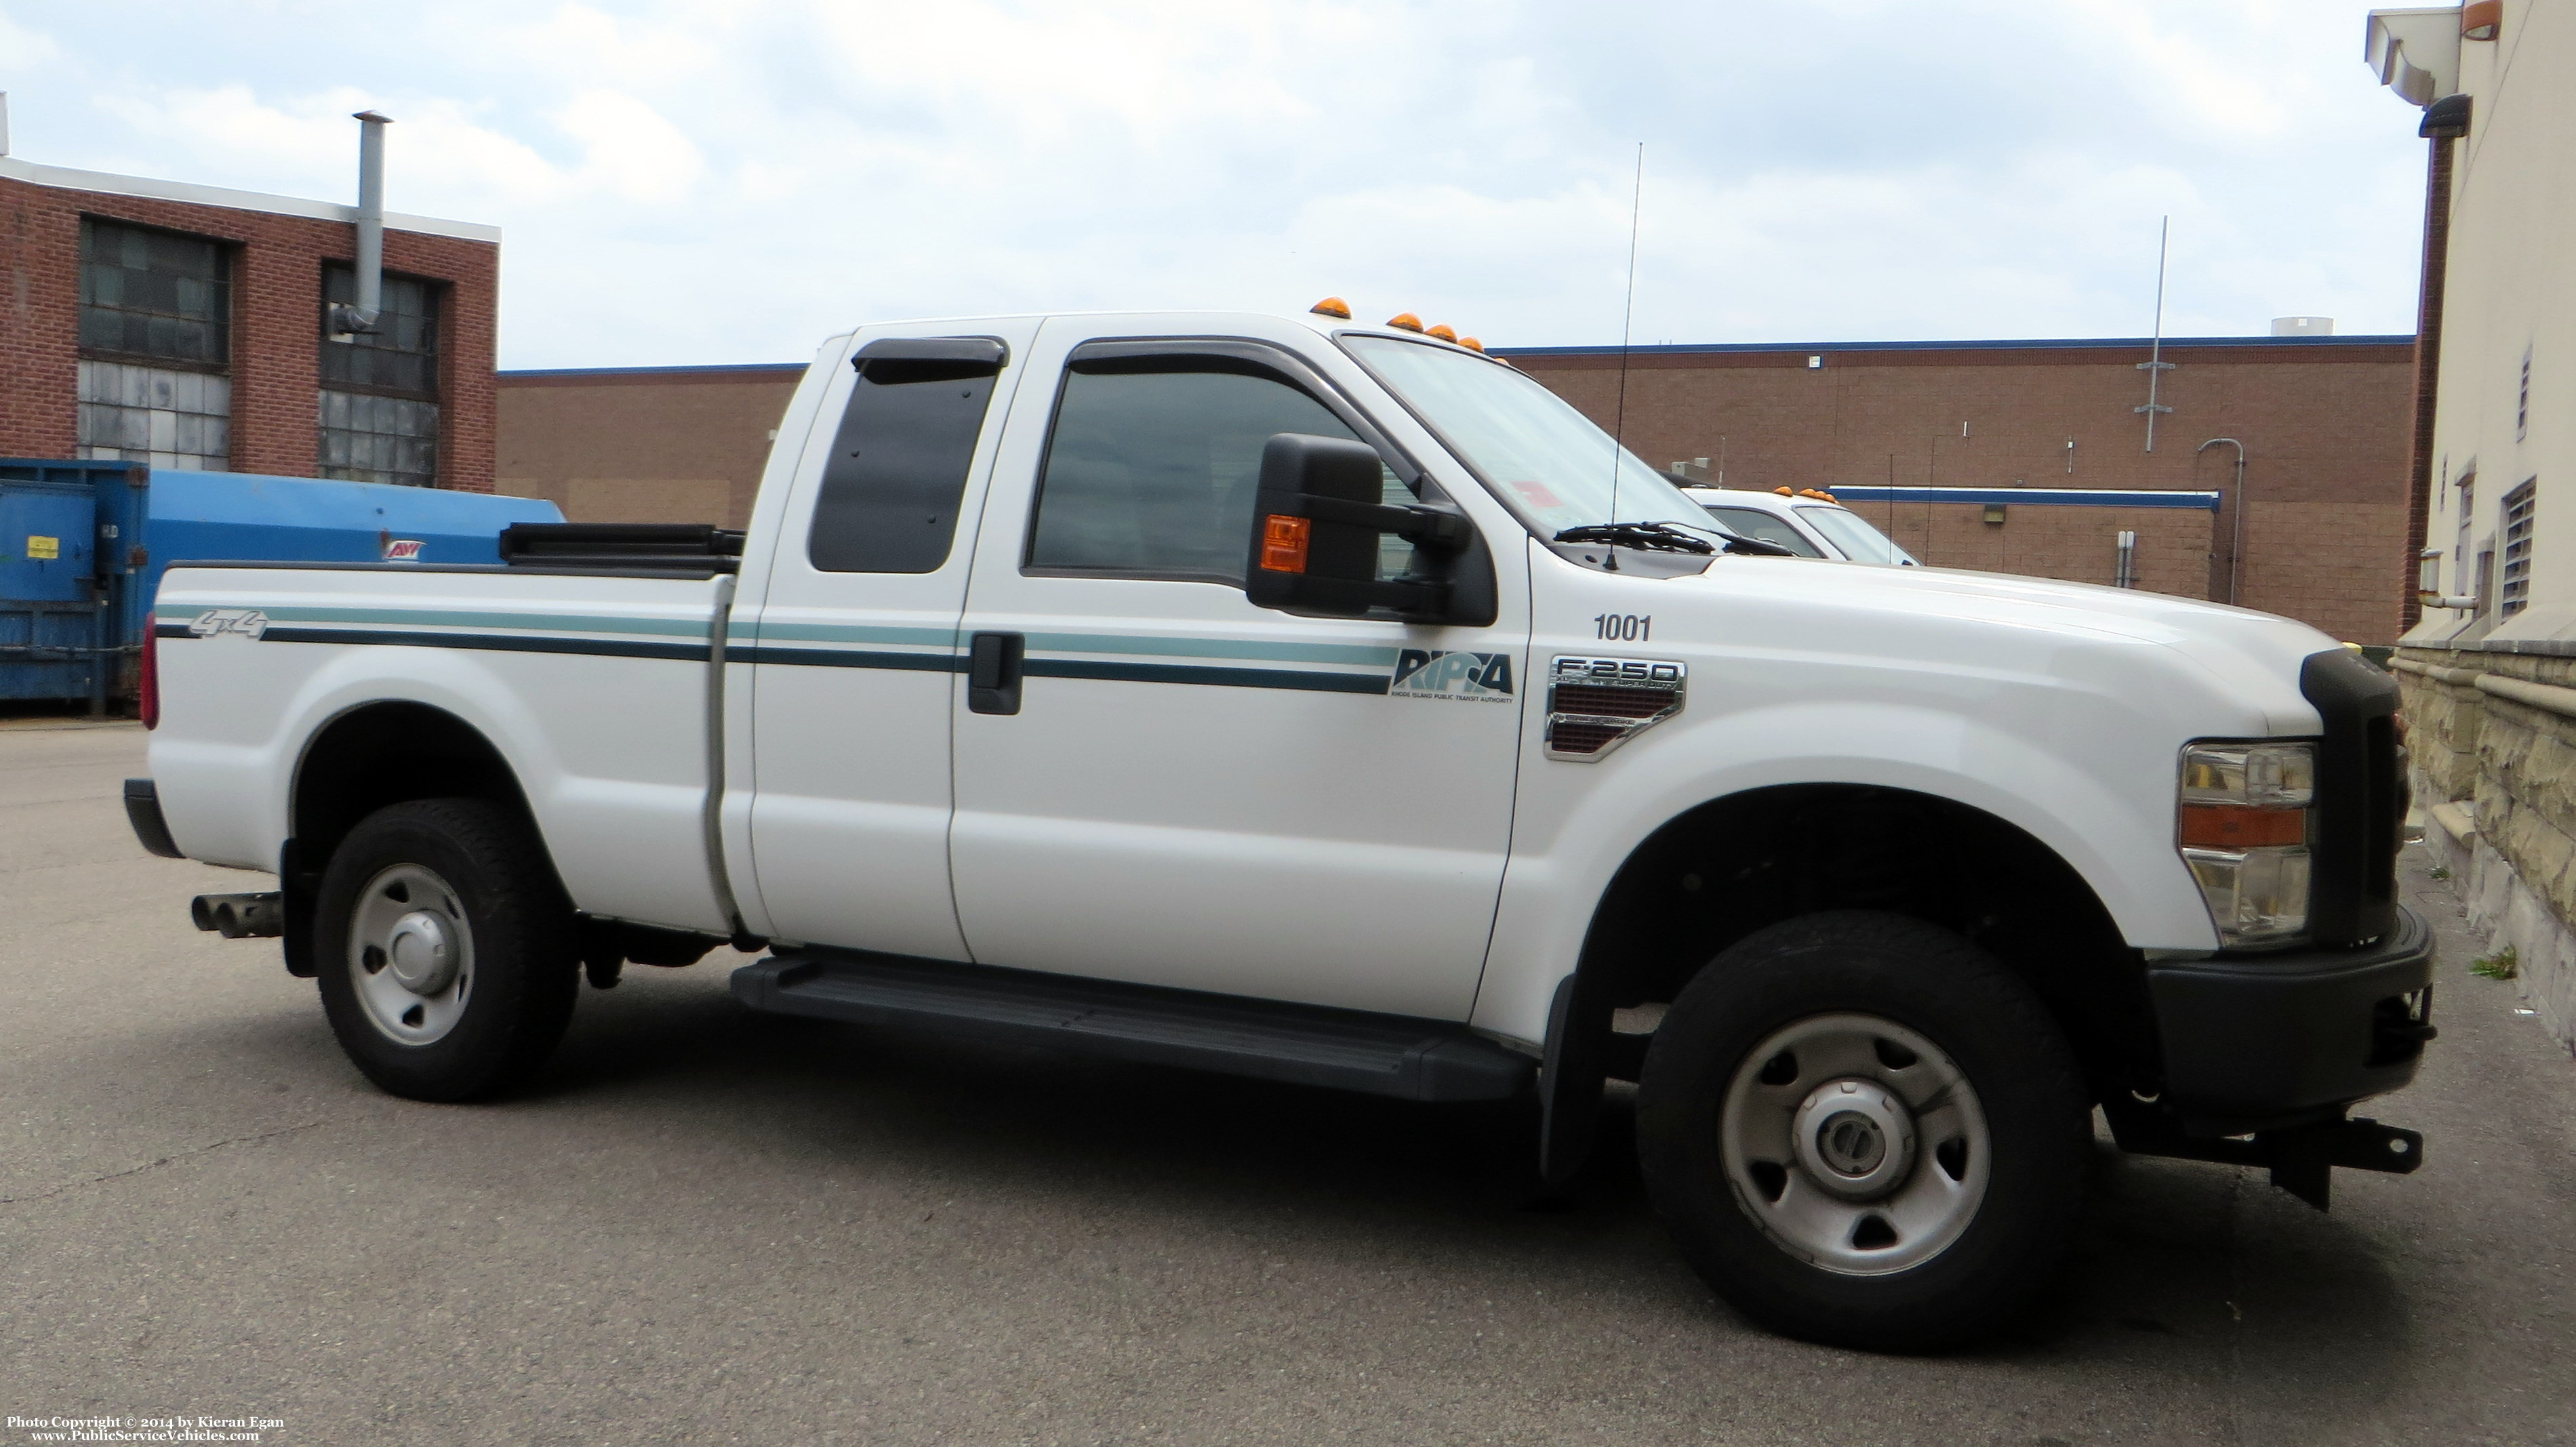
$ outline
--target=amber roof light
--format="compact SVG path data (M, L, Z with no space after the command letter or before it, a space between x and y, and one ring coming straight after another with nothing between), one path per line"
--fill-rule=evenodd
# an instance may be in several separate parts
M1348 302L1337 296L1328 296L1310 308L1310 313L1348 320L1353 316Z
M1434 324L1428 328L1426 334L1454 344L1458 339L1454 330L1445 324Z
M1485 349L1482 343L1472 335L1458 338L1459 345L1482 354Z
M1409 312L1402 312L1391 318L1384 324L1389 327L1419 333L1424 332L1425 328L1418 316Z

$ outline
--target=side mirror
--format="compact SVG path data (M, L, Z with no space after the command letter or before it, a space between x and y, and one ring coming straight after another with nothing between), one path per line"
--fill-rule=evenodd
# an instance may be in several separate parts
M1385 608L1408 621L1482 626L1495 620L1492 568L1480 535L1463 512L1449 503L1385 504L1379 454L1367 444L1345 439L1282 432L1269 438L1263 450L1246 570L1246 596L1257 606L1320 616L1357 617ZM1377 577L1381 536L1395 535L1415 544L1415 562L1406 576L1385 581Z

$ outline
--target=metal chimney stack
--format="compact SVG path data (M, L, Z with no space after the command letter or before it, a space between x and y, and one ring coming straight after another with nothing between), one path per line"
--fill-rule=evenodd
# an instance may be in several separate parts
M333 306L331 318L332 332L345 335L374 331L382 306L384 130L390 119L370 110L353 115L362 123L356 224L355 303Z

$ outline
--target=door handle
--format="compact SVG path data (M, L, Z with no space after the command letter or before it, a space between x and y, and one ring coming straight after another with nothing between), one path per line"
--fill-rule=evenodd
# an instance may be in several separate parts
M1020 712L1024 669L1025 638L1021 633L979 632L970 637L968 704L970 711L983 714L1014 715Z

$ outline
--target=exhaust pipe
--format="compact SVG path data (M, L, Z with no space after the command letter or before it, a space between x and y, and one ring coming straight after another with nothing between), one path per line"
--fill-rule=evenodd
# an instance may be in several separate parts
M359 174L359 196L356 210L355 303L334 305L331 314L332 331L344 335L375 331L382 304L384 128L391 120L370 110L353 114L362 123Z
M217 932L227 939L275 937L282 935L285 923L281 892L197 896L190 908L192 922L200 931Z

